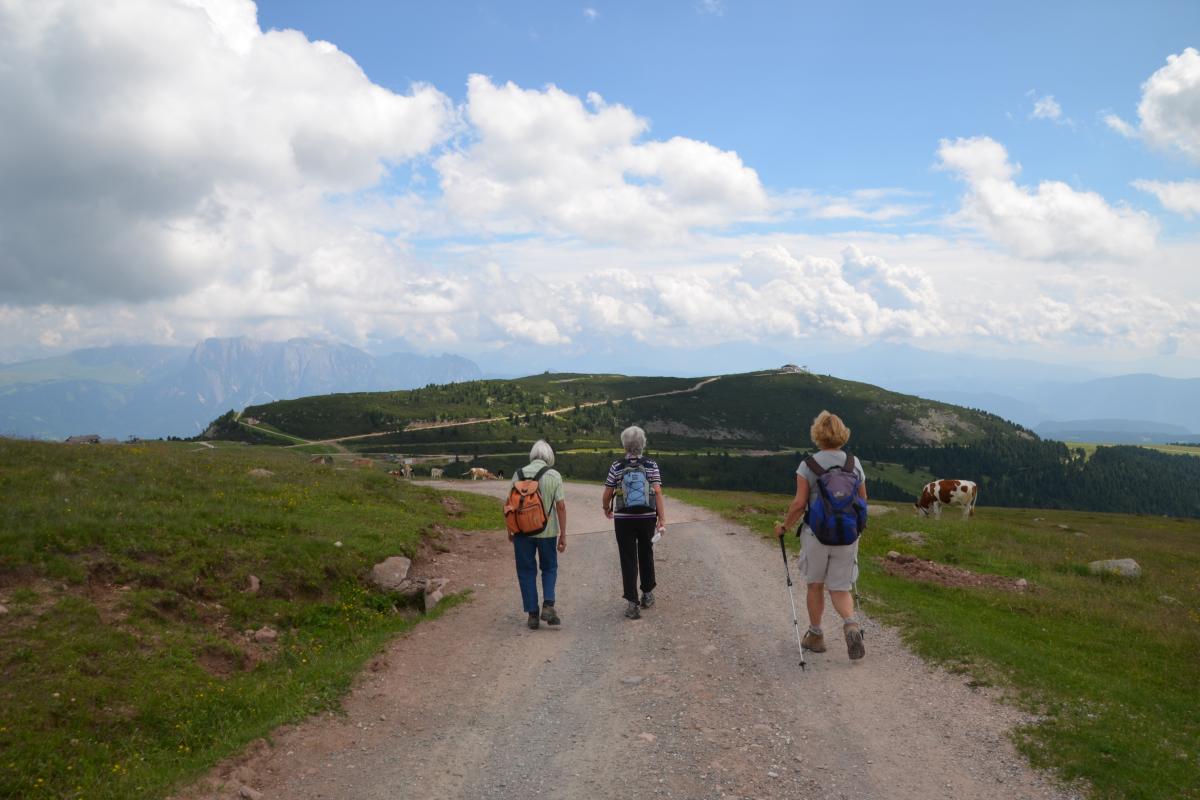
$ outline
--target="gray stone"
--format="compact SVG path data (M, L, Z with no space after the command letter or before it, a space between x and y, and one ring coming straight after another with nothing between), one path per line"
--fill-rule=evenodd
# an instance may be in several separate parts
M0 616L6 615L9 613L9 609L4 605L0 603Z
M254 641L261 644L267 644L274 643L278 637L278 632L269 626L265 626L254 632L253 637Z
M423 606L425 611L429 611L436 607L436 606L444 596L444 590L449 581L444 578L430 578L425 581L423 600Z
M896 510L889 506L885 506L873 504L868 504L868 516L880 516L892 513Z
M1176 606L1181 605L1181 601L1174 597L1169 595L1163 594L1158 597L1159 602L1168 605L1172 605Z
M268 478L273 476L274 472L270 470L262 468L256 468L248 471L248 475L252 477L263 478Z
M886 555L887 560L898 560L901 554L897 551L891 550Z
M263 793L248 786L242 785L239 791L239 796L244 800L260 800L264 797Z
M902 540L911 542L917 545L924 545L925 541L921 532L915 531L891 531L890 538L898 540Z
M1015 584L1018 590L1024 591L1028 589L1028 582L1025 578L1020 578L1016 580Z
M249 575L248 578L248 585L245 591L250 594L256 594L260 591L261 585L261 581L257 576Z
M644 679L640 676L628 676L620 679L622 684L631 685L638 685L642 683Z
M383 591L398 591L406 581L411 565L410 559L402 556L392 556L377 564L372 568L371 579L374 584Z
M1141 576L1142 572L1140 565L1133 559L1129 558L1094 561L1088 564L1089 571L1095 574L1109 574L1132 578L1137 578Z

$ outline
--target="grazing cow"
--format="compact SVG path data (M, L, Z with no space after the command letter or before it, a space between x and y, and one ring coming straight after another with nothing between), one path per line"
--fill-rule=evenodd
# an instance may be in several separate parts
M430 475L431 479L439 479L443 478L444 474L444 469L435 467L430 469Z
M467 473L471 480L495 480L499 478L495 475L485 468L479 467L474 467L469 469Z
M413 472L411 464L405 463L402 467L402 473L403 477L407 479L411 479Z
M930 482L924 486L920 498L914 505L918 515L923 516L931 514L936 518L940 518L942 506L962 505L964 518L972 516L978 493L977 483L971 481L946 479Z

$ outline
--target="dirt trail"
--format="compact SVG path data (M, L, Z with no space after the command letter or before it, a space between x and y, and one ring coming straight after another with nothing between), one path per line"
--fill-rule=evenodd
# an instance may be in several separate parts
M242 781L270 798L338 798L348 800L451 798L603 800L635 796L705 800L723 798L921 798L1074 798L1029 769L1004 736L1023 717L966 686L963 678L927 667L900 644L895 634L867 621L867 658L852 664L836 637L827 654L810 654L808 672L800 672L779 555L775 547L706 511L669 501L669 531L655 551L659 572L658 604L637 621L623 619L615 543L599 508L600 486L568 485L570 540L561 562L558 601L563 627L526 630L508 544L499 532L461 537L458 551L440 557L459 587L472 585L473 600L393 643L358 682L342 717L323 717L283 731L240 763L225 765L185 798L236 797ZM439 484L501 496L506 484Z

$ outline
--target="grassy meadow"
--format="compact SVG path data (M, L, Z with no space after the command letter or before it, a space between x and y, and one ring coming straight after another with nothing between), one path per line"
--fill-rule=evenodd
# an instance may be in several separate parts
M982 507L968 523L952 511L940 520L915 518L905 506L873 519L861 545L859 590L867 613L900 628L906 641L922 656L969 675L979 684L1000 687L1016 704L1038 715L1038 721L1017 731L1017 743L1036 765L1051 768L1066 781L1087 781L1095 798L1200 798L1200 541L1200 522L1160 517ZM1027 578L1031 588L1026 593L942 587L891 576L879 564L889 549L983 573ZM677 490L670 496L713 509L767 536L788 505L788 495ZM1144 570L1139 580L1092 576L1085 568L1089 561L1134 557ZM924 545L889 536L892 531L920 531Z
M0 798L155 798L280 725L335 706L356 673L386 639L414 625L421 614L370 588L363 580L373 564L390 555L413 554L433 525L467 529L496 528L495 500L462 494L463 513L450 518L433 490L398 482L376 469L336 469L307 463L307 456L284 449L169 443L111 446L71 446L0 439L0 601L9 611L0 617ZM280 632L275 644L251 645L241 632L267 626ZM262 580L256 595L245 591L250 574ZM271 470L271 476L250 476L251 469Z

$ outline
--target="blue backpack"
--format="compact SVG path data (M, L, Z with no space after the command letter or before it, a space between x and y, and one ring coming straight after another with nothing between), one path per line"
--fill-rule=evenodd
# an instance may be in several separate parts
M656 510L656 497L649 480L645 469L640 459L626 459L620 481L620 492L616 494L616 510L621 512L634 513L648 513Z
M811 455L804 462L817 477L816 486L810 489L809 506L805 521L822 544L833 546L853 545L866 526L868 513L866 501L859 496L860 480L854 468L855 459L847 450L844 465L826 470Z

